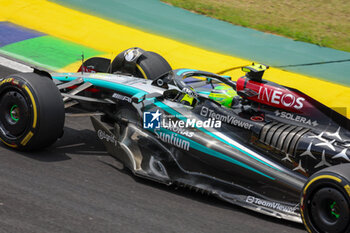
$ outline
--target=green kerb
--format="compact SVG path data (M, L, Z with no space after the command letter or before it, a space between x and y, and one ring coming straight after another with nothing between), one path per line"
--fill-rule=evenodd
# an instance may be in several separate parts
M38 65L42 66L46 68L56 70L64 67L77 61L81 60L82 53L84 53L85 58L98 55L103 53L103 52L79 45L75 43L70 42L60 39L49 36L43 36L7 45L0 48L0 52L7 54L19 59Z

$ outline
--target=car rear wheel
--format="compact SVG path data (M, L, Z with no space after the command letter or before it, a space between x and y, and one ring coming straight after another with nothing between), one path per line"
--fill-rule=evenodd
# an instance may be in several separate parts
M338 233L343 233L350 232L350 168L350 164L343 164L321 170L309 178L303 189L301 200L301 213L304 224L308 232L317 233L323 233L327 232Z
M139 48L131 48L124 51L117 55L111 64L109 72L113 73L117 72L130 74L137 77L153 80L163 75L172 70L172 69L168 62L160 55L154 52L149 51L145 51Z
M166 73L172 70L171 66L168 63L162 56L154 52L146 52L138 59L137 63L139 65L137 66L139 73L140 76L147 79L153 80Z
M56 141L58 137L62 136L64 123L65 114L64 107L61 95L59 91L53 82L49 77L43 76L33 73L24 73L12 75L0 82L0 139L6 146L20 150L33 150L47 147Z

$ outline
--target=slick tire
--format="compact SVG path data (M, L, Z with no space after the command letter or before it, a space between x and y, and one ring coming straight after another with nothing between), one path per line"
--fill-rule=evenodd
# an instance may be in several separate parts
M338 233L346 233L350 232L350 164L341 164L321 170L310 177L303 188L301 196L300 207L301 214L304 225L308 232L313 233L323 233L327 232Z
M161 76L162 75L167 73L172 70L171 66L169 64L162 56L154 52L149 51L145 51L139 48L131 48L122 52L116 56L111 65L111 70L107 71L111 73L119 72L123 73L130 74L136 77L153 80ZM141 55L137 58L136 62L134 61L128 62L125 57L126 52L132 50L132 49L140 51Z
M84 72L88 73L90 72L94 72L107 73L111 62L111 60L106 58L100 57L94 57L87 59L79 69L78 72L81 72L84 67L83 73Z
M0 81L0 140L7 146L18 150L27 151L45 148L55 142L63 133L65 114L63 101L59 91L50 77L40 75L33 73L24 73L11 75Z
M153 80L166 73L172 70L172 69L168 62L160 55L156 53L152 52L146 52L138 59L137 63L138 65L137 67L139 71L139 75L144 78L148 79Z

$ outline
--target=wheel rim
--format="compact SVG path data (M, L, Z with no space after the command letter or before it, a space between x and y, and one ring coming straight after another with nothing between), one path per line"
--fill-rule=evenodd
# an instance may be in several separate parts
M350 218L350 213L347 201L342 192L337 189L332 187L322 188L320 190L316 191L311 200L311 213L310 219L313 223L313 225L317 227L320 232L329 232L338 233L345 232L349 222Z
M337 219L339 219L340 215L339 207L336 201L332 201L334 202L330 205L330 211L331 215L332 215Z
M18 104L17 106L16 104L12 106L10 110L10 115L13 121L14 120L16 122L18 122L20 113L19 114L20 109L18 108Z
M30 109L27 100L21 91L14 88L9 90L8 90L1 95L0 99L1 103L0 108L0 133L6 138L10 140L14 140L20 137L25 133L31 118Z

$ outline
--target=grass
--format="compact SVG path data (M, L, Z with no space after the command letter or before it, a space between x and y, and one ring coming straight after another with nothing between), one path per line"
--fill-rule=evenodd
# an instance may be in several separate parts
M229 22L233 24L256 29L265 32L281 35L300 41L316 44L322 46L350 52L350 1L346 0L310 0L306 1L298 0L235 0L161 0L164 2L201 14Z

